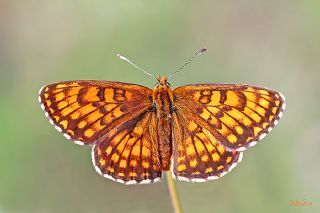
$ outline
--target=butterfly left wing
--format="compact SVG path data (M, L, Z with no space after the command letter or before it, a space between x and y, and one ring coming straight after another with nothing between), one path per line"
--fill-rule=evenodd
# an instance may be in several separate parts
M114 128L119 125L150 109L152 105L152 91L148 88L138 85L119 82L90 80L83 80L79 81L68 81L47 85L40 90L39 99L42 108L47 116L58 131L63 133L66 138L71 139L78 144L92 144Z
M227 84L198 84L179 87L173 90L174 96L174 102L175 110L179 112L189 119L205 128L213 135L216 140L229 150L233 150L242 151L251 146L255 145L257 141L262 139L277 123L280 118L285 107L285 101L283 96L279 93L269 89L245 85Z
M103 176L121 183L127 184L146 183L156 182L160 180L162 172L160 162L159 152L158 148L157 119L156 113L152 111L147 111L120 125L112 130L102 138L93 146L92 153L92 159L97 172Z
M97 172L103 176L116 181L127 184L140 183L147 183L159 181L162 174L158 152L157 131L155 127L157 126L157 119L155 114L152 110L152 90L142 86L120 82L102 81L94 81L71 81L61 82L43 87L40 91L39 100L42 108L52 124L69 139L71 139L78 144L94 145L92 151L92 160Z

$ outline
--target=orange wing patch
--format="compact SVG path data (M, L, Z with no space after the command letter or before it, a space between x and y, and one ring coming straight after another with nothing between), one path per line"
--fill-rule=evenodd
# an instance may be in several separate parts
M195 119L197 123L201 124L209 130L220 143L228 149L242 151L248 147L256 144L256 141L261 140L277 123L280 118L285 107L285 101L283 96L279 93L268 89L248 86L244 85L227 85L210 84L206 85L195 85L180 87L174 90L176 100L175 105L178 110L182 110L191 119Z
M96 141L112 129L123 122L131 119L151 107L152 102L148 96L152 96L152 90L142 86L135 85L118 82L98 81L69 81L48 85L41 89L39 99L42 108L45 112L46 116L50 118L50 123L54 125L57 130L63 133L66 138L71 139L78 144L91 144Z
M156 123L154 123L157 114L150 112L146 112L112 130L98 143L93 146L92 155L93 162L98 173L105 177L121 183L130 184L155 182L160 181L162 172L160 163L157 139L154 135L150 135L150 132L156 131Z
M233 169L242 158L242 152L232 151L227 151L213 136L206 128L202 127L195 122L184 117L177 111L173 117L173 135L174 139L173 150L173 173L178 180L197 182L203 182L207 180L212 180L221 177Z

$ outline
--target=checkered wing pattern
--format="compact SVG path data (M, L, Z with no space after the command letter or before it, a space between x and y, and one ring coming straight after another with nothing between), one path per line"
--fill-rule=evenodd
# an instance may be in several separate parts
M269 89L244 85L224 84L199 84L197 85L190 85L177 88L173 91L175 96L175 107L184 117L188 117L196 123L210 132L216 140L228 150L239 151L243 151L249 147L254 145L266 135L278 122L285 107L285 101L283 96L279 93Z
M162 172L159 157L157 131L156 127L157 119L155 112L145 112L131 120L124 123L107 134L105 138L102 138L100 142L94 145L92 153L92 157L97 171L102 175L109 178L125 184L146 183L156 182L160 180Z
M42 108L47 116L58 131L63 133L66 138L71 139L77 144L86 145L93 145L92 158L94 164L97 171L103 176L116 181L127 184L156 182L160 180L161 172L159 160L155 124L156 126L156 115L150 110L152 107L152 90L142 86L118 82L100 81L68 81L49 85L44 87L40 91L39 100Z
M213 180L223 176L228 172L232 170L242 158L242 152L234 151L227 151L213 136L205 127L201 126L195 122L190 117L186 117L177 110L173 117L173 155L172 159L173 159L172 171L176 179L184 181L199 182L203 182L209 180Z
M63 133L66 138L71 139L76 143L81 145L88 144L92 144L97 141L108 132L122 123L131 119L150 108L153 102L148 98L152 96L152 90L142 86L118 82L100 81L68 81L49 85L44 87L40 91L39 99L42 108L49 119L51 124L53 124L58 131Z

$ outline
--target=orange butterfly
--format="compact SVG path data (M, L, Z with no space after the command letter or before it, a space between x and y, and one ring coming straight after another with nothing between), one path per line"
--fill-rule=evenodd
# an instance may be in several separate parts
M179 87L172 90L168 81L168 77L157 77L158 82L154 90L139 85L110 81L85 80L60 82L43 87L40 91L39 100L43 109L51 124L68 139L72 139L76 144L85 145L93 145L92 152L92 160L97 172L105 177L124 184L147 183L160 181L163 171L171 170L174 177L179 180L197 182L217 179L233 169L242 158L242 151L254 145L265 136L277 123L280 118L285 107L285 98L279 93L269 89L245 85L229 84L196 84Z

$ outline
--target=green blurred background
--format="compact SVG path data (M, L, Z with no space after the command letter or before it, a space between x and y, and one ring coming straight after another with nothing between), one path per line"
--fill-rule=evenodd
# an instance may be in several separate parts
M80 147L67 140L50 125L38 102L38 91L42 85L64 80L85 79L115 80L155 87L155 80L115 57L118 52L123 54L155 75L164 75L174 71L199 49L205 46L209 51L182 72L174 76L170 83L174 87L192 83L245 83L273 88L283 93L287 99L287 108L278 126L257 146L245 152L243 160L233 172L218 180L200 184L178 182L177 186L181 197L182 208L186 212L320 212L320 156L320 112L319 107L320 57L320 4L318 0L294 1L233 0L229 1L152 1L143 0L127 1L43 0L13 1L5 0L0 3L0 198L0 212L173 212L165 182L148 185L125 186L100 177L92 166L89 147ZM293 201L311 201L313 206L301 207L289 205Z

